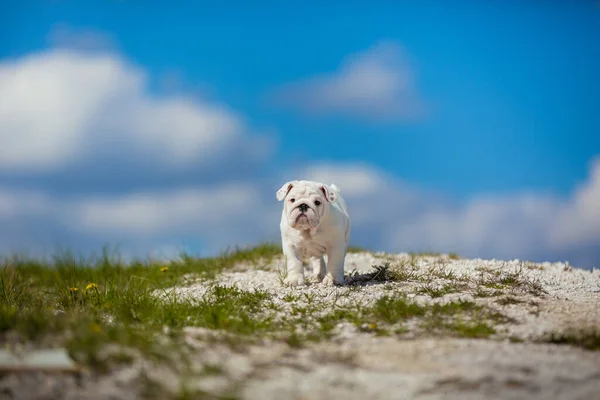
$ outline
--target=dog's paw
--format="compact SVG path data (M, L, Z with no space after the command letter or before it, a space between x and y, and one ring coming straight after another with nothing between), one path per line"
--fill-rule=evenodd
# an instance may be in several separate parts
M323 275L322 275L318 273L311 275L310 280L313 282L319 283L323 281L325 277L324 273Z
M284 280L284 285L289 286L301 286L305 284L305 279L303 275L301 274L289 274Z
M332 275L329 273L322 279L322 284L326 286L343 286L344 284L344 279L334 279Z

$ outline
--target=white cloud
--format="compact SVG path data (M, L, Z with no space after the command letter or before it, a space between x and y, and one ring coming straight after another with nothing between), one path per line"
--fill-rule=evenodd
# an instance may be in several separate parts
M17 59L0 61L0 172L12 182L14 176L34 177L19 183L23 190L0 185L0 249L7 251L14 248L50 248L58 244L80 246L119 242L132 249L167 245L173 247L174 238L199 237L203 249L216 251L233 243L254 243L266 237L272 224L262 225L256 221L268 202L259 200L252 183L226 182L223 177L250 178L256 166L269 157L273 144L270 138L251 133L241 117L223 105L180 94L170 95L151 93L149 75L118 54L92 45L101 35L82 35L87 40L81 43L81 34L55 33L52 39L59 47ZM148 179L156 174L161 175L148 186ZM140 177L146 177L146 183L135 186ZM57 179L62 183L50 191ZM203 187L204 178L213 183ZM94 187L99 178L104 186ZM126 187L127 193L117 192ZM80 184L88 188L80 190Z
M427 193L407 185L379 171L364 165L316 165L297 175L338 185L347 202L353 217L353 242L388 251L456 251L466 256L477 257L517 258L542 260L559 257L571 257L573 262L579 261L600 266L600 251L593 252L594 247L600 250L600 157L590 167L590 176L566 200L545 194L523 193L507 196L479 195L462 204L454 202L436 193Z
M314 180L329 184L335 183L338 187L343 188L343 193L353 197L358 197L372 194L385 188L386 184L385 179L379 172L366 166L354 164L348 165L339 164L335 165L317 164L308 168L301 174L311 180Z
M552 245L562 249L573 245L590 244L600 244L598 240L600 237L600 158L596 158L590 166L590 175L589 180L580 185L576 190L573 196L556 217L553 230L551 231L550 240Z
M571 254L587 262L598 262L600 243L600 157L590 167L590 176L565 200L548 195L525 193L504 197L479 195L460 205L440 194L422 191L365 164L318 164L288 172L277 183L272 176L251 175L244 182L229 182L215 178L211 187L188 182L168 190L128 188L129 194L65 193L57 196L43 190L0 187L0 249L29 245L35 248L44 239L72 238L74 244L125 242L128 250L153 247L173 251L178 238L197 238L205 251L216 251L233 244L254 244L266 239L277 240L280 206L273 194L285 180L308 178L338 185L348 202L353 222L352 241L356 244L389 251L418 250L456 251L467 256L543 259ZM269 148L249 134L242 119L226 107L182 95L158 96L150 94L147 74L114 53L87 53L63 48L0 63L0 172L24 171L37 172L75 170L82 161L94 167L120 159L119 167L139 158L159 165L158 172L176 166L205 165L218 172L240 161L231 154L251 153L256 159L267 159ZM288 100L326 112L342 112L364 117L402 117L412 113L420 103L415 99L414 80L398 46L385 42L364 53L350 57L336 75L307 81L287 90ZM236 180L244 179L235 171Z
M50 229L67 229L70 236L95 239L101 242L125 242L135 249L141 243L153 243L162 247L161 241L172 241L172 237L195 237L201 241L206 250L219 251L233 244L255 244L274 237L279 216L275 205L265 200L267 192L250 183L236 183L232 182L212 187L184 188L172 191L159 191L107 196L90 195L85 197L63 196L51 196L38 191L20 191L0 188L0 237L10 236L10 232L4 232L2 228L16 225L21 221L26 228L25 221L34 223L23 230L23 237L38 230L43 224L50 225Z
M45 215L52 212L50 199L45 195L36 191L12 190L0 187L0 222L4 220L11 219L22 216L28 216Z
M509 196L477 196L463 204L455 203L435 193L423 192L371 167L358 164L329 165L324 163L300 170L288 171L286 178L313 179L338 185L348 204L352 217L352 243L386 251L455 251L467 257L548 260L566 259L575 264L600 266L600 220L598 212L600 164L599 158L591 167L589 177L567 200L548 195L523 193ZM274 192L284 180L276 182L232 182L206 187L105 196L92 195L83 197L64 196L54 197L40 192L0 189L0 238L9 238L13 229L19 229L21 239L39 233L42 223L68 230L73 237L95 239L97 243L127 243L126 249L175 248L175 238L192 238L200 242L205 251L214 252L236 244L255 244L265 240L278 240L278 223L281 205L274 200Z
M289 174L307 179L319 181L329 184L335 183L342 195L347 200L354 225L360 227L370 226L375 227L378 232L383 232L388 226L390 219L399 220L407 210L418 208L418 203L420 196L416 189L410 188L393 177L367 165L361 164L338 164L316 163L305 169Z
M130 195L99 198L86 198L76 203L73 208L76 217L75 228L94 233L105 233L121 235L151 236L163 233L192 229L194 231L209 234L215 229L231 229L239 220L241 224L250 217L257 218L260 207L259 197L248 184L229 184L213 188L184 189L166 193L157 192L137 193Z
M508 198L481 197L473 199L460 207L446 207L442 205L418 214L406 221L398 221L392 229L387 246L400 244L412 250L456 251L465 255L509 258L538 256L548 249L547 233L555 213L560 205L556 200L542 197L529 197L525 195L521 195Z
M150 94L147 74L115 54L103 53L84 53L66 49L55 49L46 52L0 63L0 169L14 169L34 171L60 168L91 156L109 160L113 157L152 158L152 162L173 166L208 163L225 156L234 149L244 149L262 156L258 151L264 143L254 145L247 136L243 121L225 106L207 103L185 96L156 97Z
M277 227L278 216L273 204L265 201L265 191L259 191L256 186L249 183L237 183L233 182L212 187L182 189L166 193L156 192L136 193L132 195L97 198L84 198L72 202L64 215L65 223L69 223L74 231L97 237L128 241L134 238L139 241L146 241L161 237L195 237L203 243L204 250L219 251L233 244L255 244L273 237Z
M415 81L415 73L407 55L399 44L388 41L382 41L363 52L351 55L345 59L338 71L332 74L314 77L299 82L286 85L275 91L274 97L278 104L297 108L312 114L341 114L369 119L398 120L410 119L421 116L424 111L424 106L417 92Z
M389 245L403 244L413 248L423 248L447 251L456 251L473 256L508 258L524 258L565 257L573 255L576 259L589 260L594 257L600 257L600 250L594 256L587 254L576 255L578 247L592 245L600 249L600 158L591 165L589 178L566 200L547 195L537 194L519 194L504 198L500 197L482 196L473 199L462 207L433 210L422 214L405 224L399 221ZM596 265L600 267L600 259L595 258Z

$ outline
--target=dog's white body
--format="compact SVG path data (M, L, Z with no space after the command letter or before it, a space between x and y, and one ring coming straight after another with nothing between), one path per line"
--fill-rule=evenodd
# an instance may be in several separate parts
M305 281L303 259L310 258L314 274L317 280L327 285L344 285L344 265L350 234L350 219L346 204L335 185L327 185L319 182L302 180L296 180L285 183L277 193L277 198L280 202L285 199L280 225L283 252L285 256L287 265L287 276L284 283L292 286L303 285Z

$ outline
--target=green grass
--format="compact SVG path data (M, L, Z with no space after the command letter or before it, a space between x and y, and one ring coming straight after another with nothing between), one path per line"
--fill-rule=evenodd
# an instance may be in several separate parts
M246 334L264 328L268 321L255 322L248 316L263 306L267 299L266 293L247 293L215 286L207 297L195 303L182 302L172 297L158 298L152 295L153 291L162 291L180 281L183 275L191 273L208 280L239 262L267 262L279 254L277 246L267 244L256 248L230 251L218 257L201 259L183 255L181 259L165 265L150 261L135 261L127 265L105 251L100 257L85 259L76 257L69 253L43 261L19 257L5 259L0 267L0 336L12 332L17 339L34 341L49 335L72 349L95 348L106 342L116 341L130 345L145 347L151 339L148 332L159 331L164 325L176 330L188 324Z
M587 350L596 351L600 351L600 328L596 327L589 328L578 329L572 328L564 332L553 332L538 340L541 342L562 345L568 345L582 348Z
M188 274L209 282L220 273L240 263L254 264L258 267L268 263L281 254L280 248L272 243L249 249L232 249L215 258L198 258L183 254L177 260L165 263L148 260L135 260L127 264L105 249L100 256L85 258L66 252L48 259L40 260L23 257L4 258L0 262L0 340L9 347L19 347L26 343L28 347L65 347L75 361L97 373L105 373L119 365L131 363L138 357L167 366L187 365L183 331L185 326L198 326L233 335L233 344L252 340L262 332L272 332L275 328L265 310L271 310L273 304L268 293L261 291L245 291L213 284L205 295L199 298L182 300L168 290L181 283ZM153 389L161 399L166 397L157 389ZM223 335L223 341L231 340L228 335ZM184 397L196 398L193 394L187 393Z
M508 271L501 268L497 269L493 269L485 267L481 267L477 268L478 272L478 276L473 280L476 286L476 291L475 295L478 297L489 297L501 295L505 293L518 294L526 293L536 296L543 296L545 292L540 282L527 276L526 270L531 270L530 264L526 263L522 263L516 270Z
M513 296L506 296L506 297L496 300L496 303L505 306L505 305L509 305L520 304L525 303L525 301Z
M442 297L447 294L459 292L461 291L462 285L453 282L451 283L447 283L440 286L433 285L431 284L427 284L423 285L417 289L416 294L424 294L429 296L432 298L437 298Z
M444 254L439 252L429 251L412 251L414 252L409 252L409 255L413 257L440 257L444 256ZM458 254L454 252L451 252L445 255L449 258L449 259L456 260L462 259L461 258Z
M424 334L445 335L472 338L485 338L495 333L493 323L501 319L501 315L490 311L470 301L460 300L451 301L446 303L435 303L431 305L421 305L401 295L385 296L379 299L365 314L370 316L372 323L382 323L393 324L404 323L414 318L419 321Z
M373 266L373 272L362 274L358 274L358 272L354 271L346 275L346 283L350 285L358 285L370 282L390 282L406 280L407 276L400 269L397 265L392 266L391 263L384 263L386 264Z
M501 295L505 293L501 290L493 289L489 289L483 286L477 285L473 291L473 293L472 291L474 297L481 298L496 297Z
M320 303L314 299L310 299L301 306L293 306L289 318L279 327L289 332L286 338L287 343L294 347L301 347L311 342L326 340L332 336L335 328L341 322L351 323L361 331L380 335L403 334L407 332L406 323L412 320L419 326L421 335L451 336L473 338L485 338L495 333L494 324L506 320L502 315L470 301L461 300L432 304L420 304L398 293L383 296L369 305L361 306L357 305L335 308L329 311Z
M347 249L347 252L350 253L356 253L369 252L371 251L367 249L359 246L353 245L349 245Z
M416 264L416 258L412 258L409 260L405 260L394 263L395 264L386 263L383 267L387 269L386 272L386 280L398 282L420 281L422 277L422 273Z
M385 296L377 300L370 311L370 313L376 321L382 321L391 324L407 320L414 317L420 317L425 315L426 309L425 307L418 304L407 299L403 296Z
M167 264L149 260L136 260L126 263L106 248L98 257L82 258L66 252L45 261L15 256L0 261L0 339L10 347L26 343L35 347L64 346L75 360L99 373L109 371L114 366L133 362L137 357L173 365L187 357L183 327L202 327L214 331L213 339L235 347L263 338L281 340L293 347L330 339L340 323L351 324L365 334L402 336L409 332L421 335L484 338L495 335L495 324L509 322L507 318L489 308L465 300L441 301L447 293L483 291L497 295L509 291L497 304L517 304L512 292L531 293L542 290L519 272L481 270L478 279L461 278L445 266L452 263L443 258L424 265L416 256L375 266L368 274L348 274L348 288L335 288L326 298L301 290L288 291L282 298L283 302L276 305L269 292L221 286L215 278L221 273L243 263L260 269L281 255L281 247L272 243L249 249L234 249L212 258L199 258L184 254ZM344 297L363 290L362 284L379 283L384 296L371 302L346 304ZM196 298L176 296L173 286L182 286L189 276L202 280L207 290L205 294ZM431 304L417 302L398 290L400 286L439 301ZM200 372L206 375L221 374L219 365L211 365ZM574 337L557 338L552 340L576 343ZM597 338L588 336L579 343L596 343ZM194 394L183 390L180 398L194 398Z
M469 321L455 320L444 326L444 329L451 332L455 332L457 336L465 338L486 338L496 333L496 329L487 321L477 321L473 322Z
M495 323L504 319L502 315L492 311L471 301L459 300L433 306L429 318L422 322L422 327L432 333L467 338L486 338L496 333Z

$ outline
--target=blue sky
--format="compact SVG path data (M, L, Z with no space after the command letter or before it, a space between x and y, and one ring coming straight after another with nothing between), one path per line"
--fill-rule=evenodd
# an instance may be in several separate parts
M0 16L0 66L14 66L21 76L6 68L3 84L25 98L22 108L0 121L0 156L11 162L0 163L0 193L7 199L4 226L19 226L20 238L5 231L9 249L43 247L57 241L83 249L113 240L137 255L182 244L200 252L212 252L229 245L277 237L278 206L273 195L278 186L299 174L334 179L364 188L350 188L350 204L358 215L353 241L357 244L390 251L425 249L461 252L469 256L566 260L589 267L600 262L600 190L594 176L600 151L600 3L596 1L475 1L371 2L303 3L302 7L272 2L221 2L219 6L199 1L166 7L164 2L18 2L2 2ZM144 198L153 204L146 209L167 215L196 197L216 193L234 187L246 189L262 208L248 217L216 206L217 221L199 219L206 230L187 226L185 216L155 220L142 212L134 222L144 234L132 229L127 235L119 224L98 224L99 216L74 225L72 219L87 220L77 213L103 212L119 220L126 201ZM189 101L153 129L142 124L144 105L155 100L153 116L166 109L169 98ZM29 143L16 137L49 140L50 145L39 145L37 162L8 156ZM58 131L22 121L42 120L44 116L73 130L63 147L56 147ZM217 107L224 121L237 120L236 128L201 128ZM110 77L85 71L104 61L115 60L120 64ZM105 101L115 98L132 107L127 124ZM53 119L58 111L72 118L79 108L86 121ZM106 83L83 89L77 78ZM164 198L164 193L195 193L189 197ZM70 145L81 155L72 157L62 151ZM37 70L66 75L53 80ZM157 135L151 151L144 135ZM171 133L170 117L182 121ZM171 154L154 151L172 145ZM189 160L172 167L173 159ZM366 188L380 188L377 196ZM204 209L190 206L190 213Z

